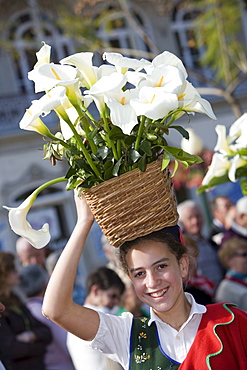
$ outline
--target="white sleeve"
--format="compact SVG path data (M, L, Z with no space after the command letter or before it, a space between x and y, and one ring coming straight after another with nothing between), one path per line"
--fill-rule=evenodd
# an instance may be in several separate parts
M106 356L115 361L120 363L125 369L128 369L129 362L130 348L130 334L132 325L133 315L128 312L124 312L121 316L117 316L101 313L103 312L98 312L100 316L100 323L98 331L93 341L89 342L89 346L95 349L102 351Z

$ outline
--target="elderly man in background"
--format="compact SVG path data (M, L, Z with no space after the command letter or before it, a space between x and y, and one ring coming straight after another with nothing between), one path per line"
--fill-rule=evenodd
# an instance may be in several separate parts
M204 222L204 218L201 210L199 206L195 201L191 200L186 200L178 205L179 223L181 227L183 232L195 240L198 246L199 250L199 254L197 262L197 273L204 276L214 283L216 288L224 276L223 269L219 261L216 249L209 240L202 235L202 231Z
M221 240L225 231L228 229L227 218L228 213L230 209L233 205L231 201L228 196L224 195L218 195L211 200L210 205L211 213L213 217L212 224L211 224L208 236L210 240L211 240L219 246L221 244Z
M229 230L225 232L221 241L222 244L227 240L233 237L236 237L241 238L247 240L247 196L245 196L241 198L236 202L235 212L235 216L231 223Z
M44 268L45 268L46 255L46 250L45 248L37 249L32 246L27 240L22 237L17 238L16 247L16 252L20 262L22 266L26 266L30 264L35 264L39 265Z

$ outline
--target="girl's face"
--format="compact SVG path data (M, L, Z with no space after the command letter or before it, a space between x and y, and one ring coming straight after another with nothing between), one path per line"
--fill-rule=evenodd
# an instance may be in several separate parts
M187 276L189 263L187 254L185 255L178 261L175 255L171 253L166 244L155 241L150 241L144 243L129 250L126 256L126 261L128 266L130 279L132 280L137 295L141 301L152 307L155 313L162 319L162 316L175 310L178 312L183 309L184 305L183 279Z

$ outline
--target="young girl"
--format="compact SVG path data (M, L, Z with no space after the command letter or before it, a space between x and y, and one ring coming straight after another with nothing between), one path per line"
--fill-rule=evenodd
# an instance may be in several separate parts
M93 216L84 198L79 199L76 194L75 201L77 206L78 218L75 228L58 262L48 285L43 305L43 314L68 331L84 340L89 341L90 346L103 352L110 358L121 364L124 369L157 370L175 369L186 370L218 369L245 370L247 362L247 314L230 304L225 305L219 304L205 307L196 303L191 295L183 292L183 281L187 275L189 267L189 261L185 247L173 236L165 230L159 231L126 243L120 247L120 257L123 266L133 284L138 297L145 303L151 307L150 318L133 318L132 313L124 313L120 317L101 313L75 304L72 299L73 286L78 262L83 250L83 246L93 221Z

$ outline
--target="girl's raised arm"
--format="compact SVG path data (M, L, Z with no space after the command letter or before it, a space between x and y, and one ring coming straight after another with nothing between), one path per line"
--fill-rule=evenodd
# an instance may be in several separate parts
M42 310L44 315L66 330L85 340L92 340L97 332L99 324L99 317L96 311L80 306L73 302L72 296L74 283L78 264L83 250L84 244L93 222L94 218L92 213L84 197L79 198L75 191L75 200L77 211L77 222L69 240L58 261L53 272L47 287L44 299Z

